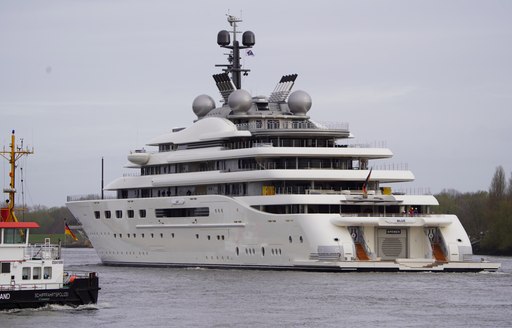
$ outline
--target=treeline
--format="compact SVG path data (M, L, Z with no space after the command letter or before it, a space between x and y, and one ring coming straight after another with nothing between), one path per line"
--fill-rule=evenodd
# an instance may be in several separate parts
M66 221L70 226L79 224L71 213L67 207L53 207L49 208L39 205L28 207L28 211L16 214L20 221L27 221L36 222L41 226L33 233L42 234L62 234L64 231L64 222Z
M442 213L455 214L459 217L471 240L475 242L475 252L482 254L505 255L512 255L512 173L507 184L506 175L502 166L497 167L488 191L483 191L463 193L453 190L445 190L436 196L440 204L439 208L435 208L437 213Z

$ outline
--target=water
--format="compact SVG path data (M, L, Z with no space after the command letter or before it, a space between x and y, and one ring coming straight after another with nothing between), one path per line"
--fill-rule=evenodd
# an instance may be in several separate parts
M190 327L341 327L346 326L369 327L469 327L510 327L512 323L512 257L488 258L503 263L499 273L332 273L286 272L261 271L116 267L102 266L93 249L64 249L64 257L69 269L99 271L101 288L98 305L76 308L53 306L44 309L0 312L0 327L39 327Z

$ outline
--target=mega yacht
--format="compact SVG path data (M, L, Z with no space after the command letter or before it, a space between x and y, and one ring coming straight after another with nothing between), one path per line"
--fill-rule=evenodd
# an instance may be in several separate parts
M456 215L433 214L438 203L434 196L399 193L392 189L393 184L414 181L414 174L406 169L379 169L379 160L391 159L393 153L387 148L352 145L352 136L346 123L319 123L309 117L312 101L308 93L300 90L291 92L298 74L283 75L269 96L252 95L241 87L242 77L250 71L240 66L241 51L250 55L255 42L255 33L237 31L241 18L227 16L232 31L222 30L217 34L217 44L228 51L228 61L213 78L222 98L218 107L211 96L201 94L193 100L192 109L197 118L188 128L176 128L149 141L146 147L129 153L127 167L136 171L111 182L104 189L115 192L114 198L73 196L68 198L67 206L81 223L102 262L111 265L158 266L328 271L496 271L501 265L479 259L474 262L470 239Z

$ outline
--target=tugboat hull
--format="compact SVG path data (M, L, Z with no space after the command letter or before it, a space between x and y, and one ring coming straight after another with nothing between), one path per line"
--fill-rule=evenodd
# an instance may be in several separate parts
M34 308L43 307L51 304L64 305L76 307L82 305L93 304L97 303L99 284L98 278L95 274L91 274L88 278L77 278L63 288L54 289L6 290L0 290L0 310Z

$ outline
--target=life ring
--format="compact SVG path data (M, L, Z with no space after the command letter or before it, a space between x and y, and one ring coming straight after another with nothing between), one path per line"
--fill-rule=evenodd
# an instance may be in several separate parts
M75 281L76 277L76 275L71 275L69 279L69 283L73 283Z

